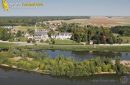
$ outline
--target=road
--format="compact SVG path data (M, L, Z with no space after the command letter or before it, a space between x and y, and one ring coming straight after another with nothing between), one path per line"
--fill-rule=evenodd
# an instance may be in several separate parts
M0 43L4 43L15 44L19 46L24 46L29 45L33 45L35 44L24 42L14 42L4 41L0 40Z
M6 43L15 44L21 46L34 45L36 44L24 42L14 42L4 41L0 40L0 43ZM94 46L130 46L130 44L94 44ZM35 43L38 45L49 45L49 43Z

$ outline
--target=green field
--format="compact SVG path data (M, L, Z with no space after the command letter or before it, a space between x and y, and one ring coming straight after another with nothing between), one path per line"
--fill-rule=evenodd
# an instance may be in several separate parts
M33 46L25 46L27 47L23 46L21 48L37 49L50 50L64 50L79 51L98 51L105 52L103 51L108 52L110 51L115 52L130 52L130 46L104 46L94 45L96 46L92 45L37 45Z
M61 40L57 39L59 40L55 40L55 44L58 45L78 45L80 44L72 40Z
M126 36L124 36L120 38L123 40L123 43L130 43L130 37Z
M96 45L37 45L37 44L30 46L18 46L15 44L4 43L0 43L0 48L19 48L23 49L21 48L26 49L34 49L49 50L63 50L78 51L94 51L105 52L103 51L107 52L111 51L112 52L130 52L130 46L120 46L108 45L110 46L102 45L104 46Z

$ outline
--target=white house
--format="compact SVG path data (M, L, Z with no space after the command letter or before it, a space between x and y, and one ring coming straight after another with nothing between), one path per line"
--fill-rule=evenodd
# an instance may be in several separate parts
M9 29L13 29L13 26L0 26L0 28Z
M35 31L33 39L35 39L37 41L41 41L41 40L45 41L49 39L48 35L48 31L46 30L39 30Z
M56 39L67 40L65 39L70 39L72 35L72 33L68 33L64 32L66 33L59 33L53 36L52 37Z
M49 40L48 32L50 31L47 30L35 30L34 36L28 36L28 39L33 37L33 39L37 40L35 41L39 41L43 40L44 41ZM68 33L66 32L64 33L58 33L52 36L51 37L55 39L62 39L60 40L70 39L72 35L72 33Z

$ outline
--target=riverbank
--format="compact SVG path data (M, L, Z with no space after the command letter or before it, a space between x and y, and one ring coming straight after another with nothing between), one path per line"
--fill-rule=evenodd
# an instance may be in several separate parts
M17 68L16 66L10 66L6 64L0 64L0 68L8 68L13 70L13 69L22 71L29 72L36 73L44 75L50 75L51 77L51 74L50 73L46 73L41 71L35 70L29 70L21 68ZM102 72L100 73L95 73L92 75L116 75L116 72ZM126 73L129 74L130 74L130 73ZM130 62L130 61L129 60L129 62ZM91 75L90 74L90 76L91 76ZM76 77L76 76L75 75L75 77ZM78 76L77 75L77 77L78 77Z
M102 44L88 45L55 45L49 44L51 45L47 44L33 44L23 43L19 42L21 43L15 42L16 43L11 42L11 43L0 42L0 48L8 48L8 49L12 47L14 48L18 48L33 49L48 50L59 50L74 51L88 51L93 52L91 51L106 52L130 52L130 44Z
M6 64L0 64L0 69L2 67L3 68L7 68L19 70L27 72L32 72L41 74L46 75L52 75L50 73L46 73L41 71L35 70L29 70L21 68L17 68L17 66L10 66ZM113 74L116 74L116 72L102 72L100 73L95 73L92 75L100 75L111 74L109 75Z
M50 74L48 73L43 72L36 70L29 70L21 68L19 68L16 66L12 66L5 64L0 64L0 67L5 68L7 68L19 70L27 72L32 72L41 74L48 75Z
M126 74L130 73L129 68L130 67L125 67L127 66L120 63L113 64L112 62L113 61L108 58L101 58L99 57L88 60L87 60L80 62L73 59L60 57L54 59L50 58L35 59L31 58L24 57L5 58L0 57L0 66L1 66L14 69L30 72L34 72L39 73L44 75L59 76L64 76L72 78L73 77L82 77L94 75L101 74Z
M21 46L22 49L22 47L25 48L32 49L47 50L65 50L68 51L66 50L71 51L97 51L101 52L99 51L104 52L130 52L130 46L128 45L124 46L126 45L35 45L31 46Z

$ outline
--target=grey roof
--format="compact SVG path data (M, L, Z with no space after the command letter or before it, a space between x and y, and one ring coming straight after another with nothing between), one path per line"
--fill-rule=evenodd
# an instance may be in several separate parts
M68 33L64 32L66 33L59 33L59 35L67 36L68 35L72 35L72 33Z
M36 33L35 31L34 36L37 36L48 35L48 32L46 31L39 31L37 32Z

